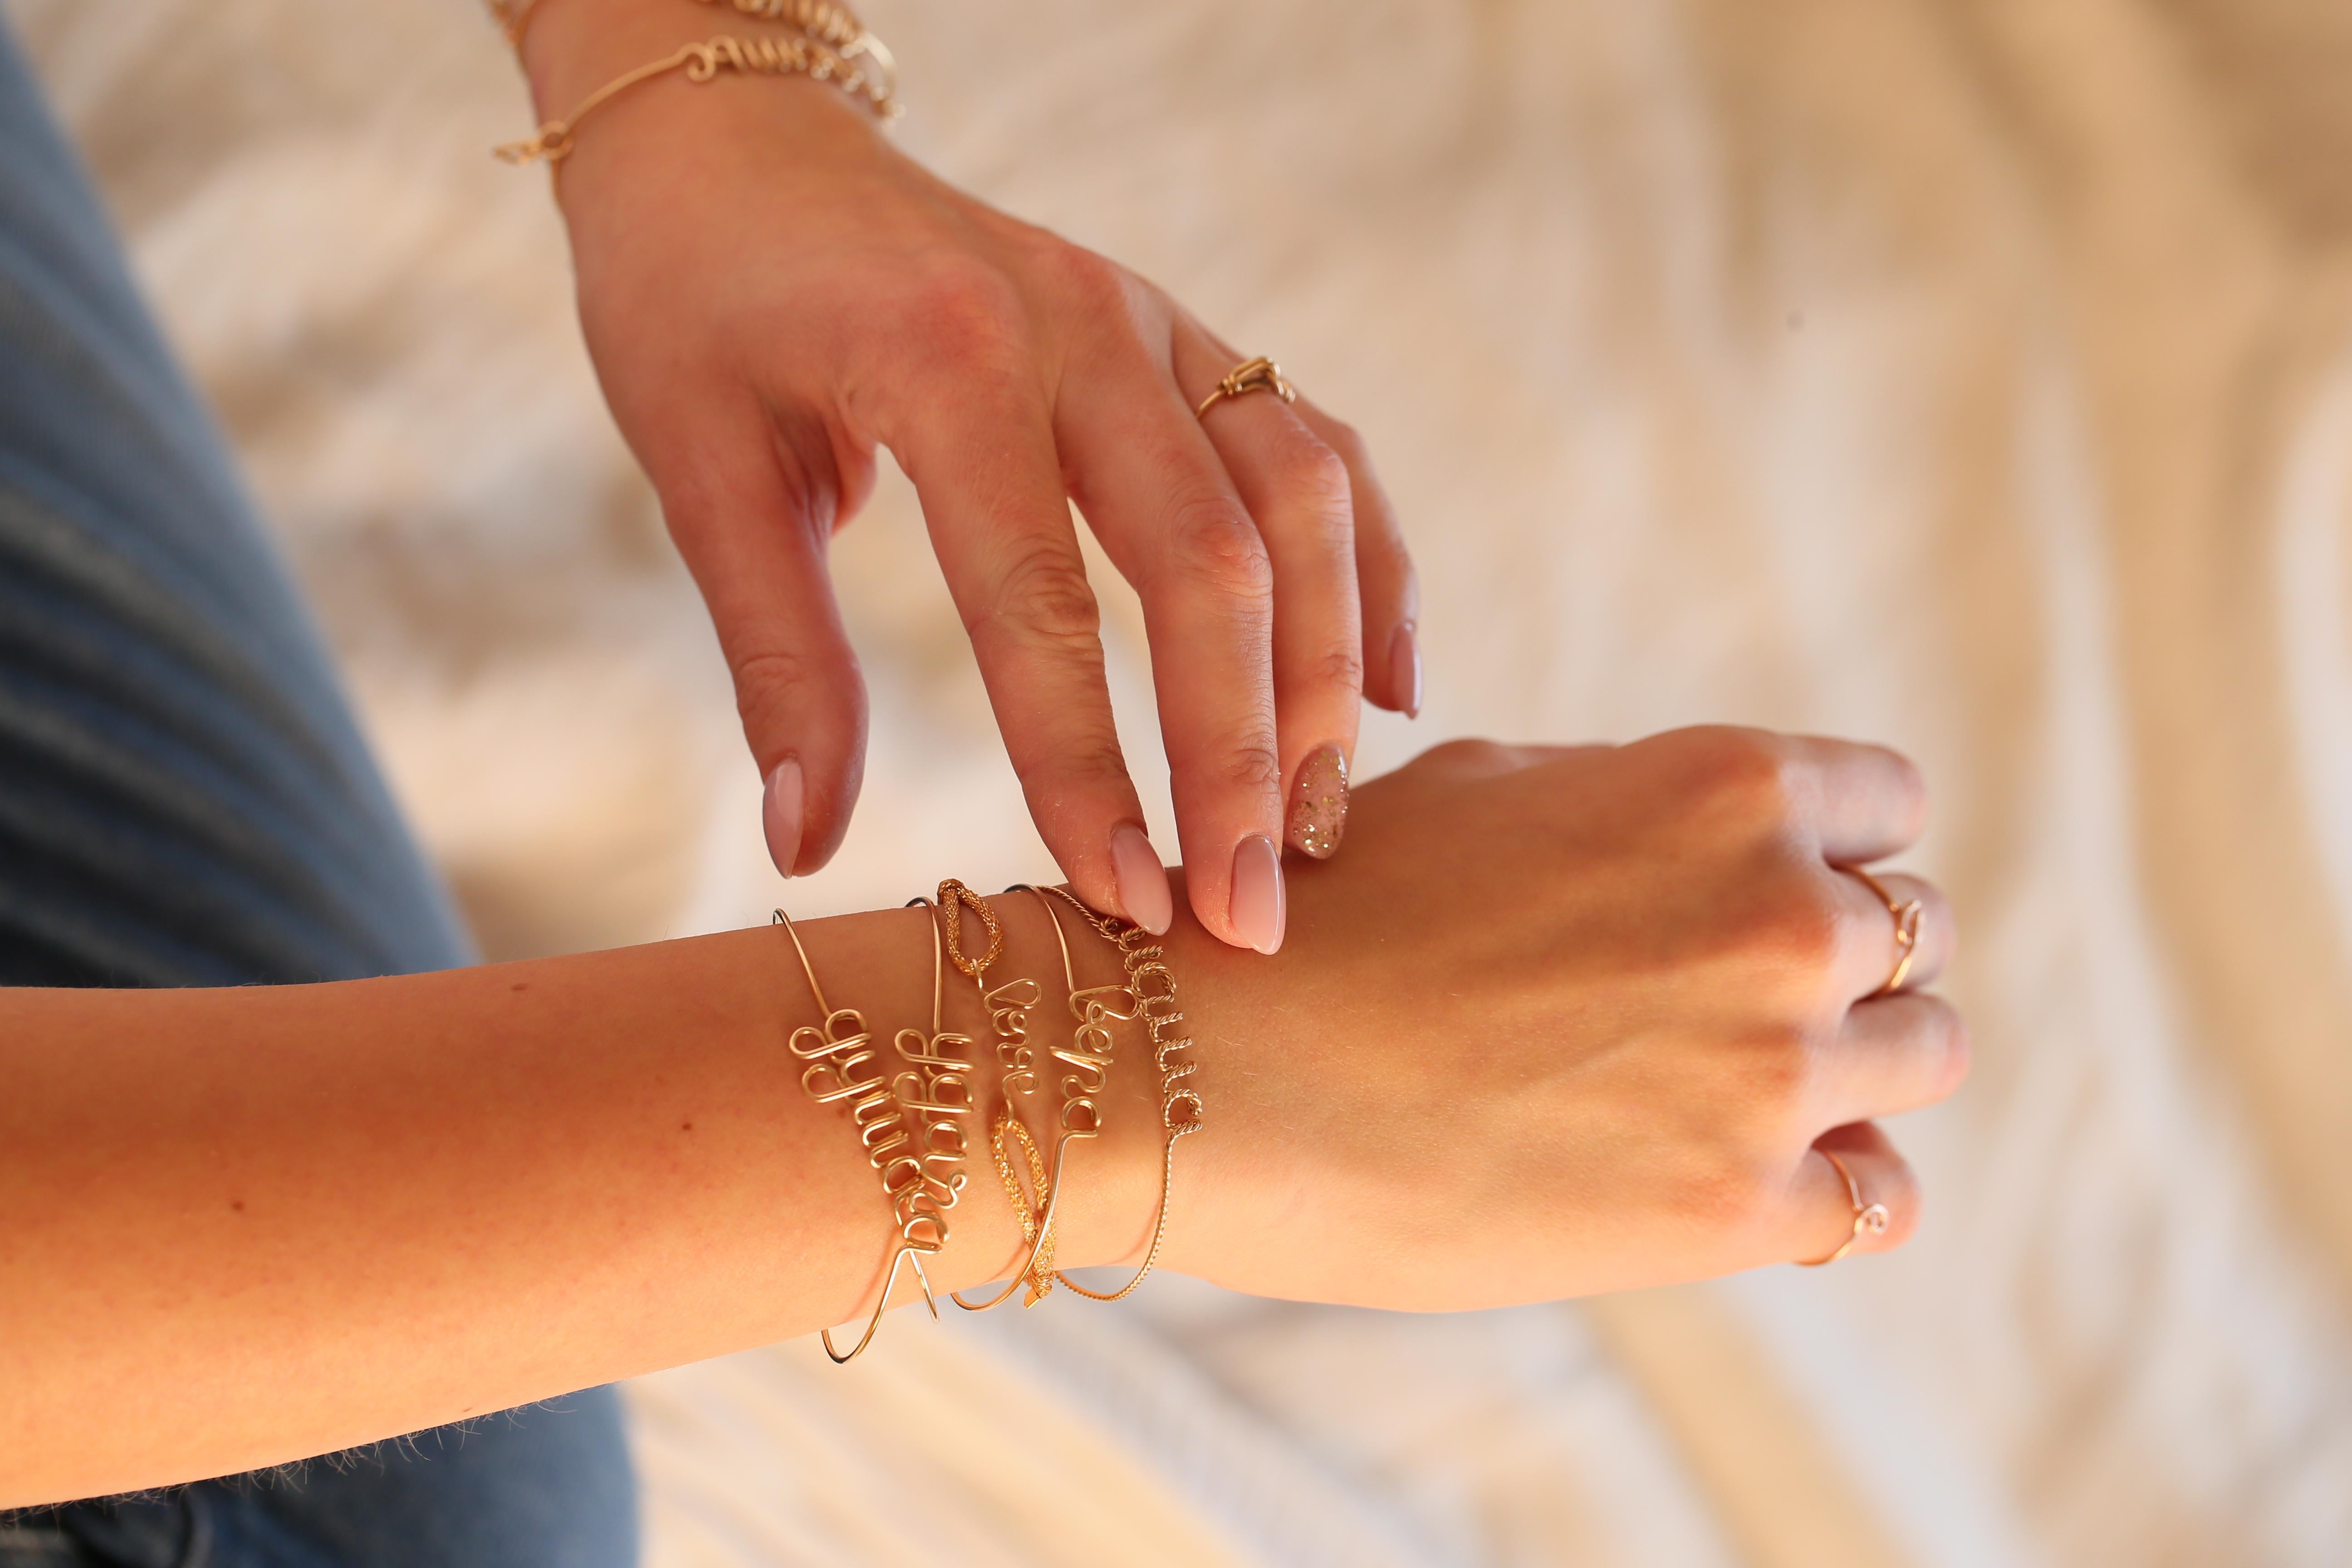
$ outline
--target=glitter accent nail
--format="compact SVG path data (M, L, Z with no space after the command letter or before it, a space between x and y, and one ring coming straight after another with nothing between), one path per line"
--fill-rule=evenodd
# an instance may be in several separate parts
M1328 743L1309 753L1300 765L1294 783L1286 826L1286 840L1290 847L1315 859L1327 859L1336 852L1343 837L1349 806L1347 758L1337 743Z

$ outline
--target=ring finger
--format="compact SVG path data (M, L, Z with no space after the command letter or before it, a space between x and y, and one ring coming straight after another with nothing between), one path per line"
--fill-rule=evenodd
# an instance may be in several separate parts
M1901 977L1893 990L1914 991L1931 985L1943 972L1956 947L1956 928L1948 902L1939 889L1923 879L1895 872L1864 872L1853 867L1830 867L1850 914L1840 955L1839 973L1845 996L1862 1000L1890 990L1889 982ZM1905 913L1915 902L1919 909L1916 918ZM1914 939L1906 945L1902 935L1907 928ZM1885 898L1870 885L1874 880Z
M1199 418L1265 544L1274 582L1273 667L1278 752L1284 784L1286 841L1291 848L1318 860L1335 853L1345 829L1349 777L1363 696L1362 634L1350 473L1341 458L1286 401L1269 390L1218 397ZM1186 401L1197 409L1237 363L1221 343L1181 317L1173 328L1173 370Z
M1888 1251L1902 1245L1916 1228L1922 1206L1918 1182L1911 1167L1875 1124L1865 1121L1837 1127L1815 1141L1800 1166L1781 1254L1792 1261L1821 1265L1851 1241L1848 1256ZM1873 1207L1882 1212L1883 1224L1870 1217Z

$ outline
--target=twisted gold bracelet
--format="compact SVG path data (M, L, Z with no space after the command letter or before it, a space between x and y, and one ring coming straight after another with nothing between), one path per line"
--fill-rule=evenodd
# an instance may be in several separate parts
M1133 1292L1152 1269L1163 1243L1172 1187L1173 1161L1178 1142L1202 1127L1203 1101L1196 1089L1179 1086L1197 1070L1197 1065L1180 1057L1192 1047L1192 1037L1166 1037L1185 1017L1177 1005L1176 977L1163 962L1164 949L1145 940L1149 934L1129 922L1096 912L1067 889L1057 886L1042 889L1067 902L1119 953L1129 981L1127 986L1148 1029L1160 1081L1164 1143L1160 1200L1145 1258L1130 1279L1115 1292L1097 1292L1076 1283L1065 1273L1057 1275L1060 1282L1080 1296L1097 1301L1116 1301Z

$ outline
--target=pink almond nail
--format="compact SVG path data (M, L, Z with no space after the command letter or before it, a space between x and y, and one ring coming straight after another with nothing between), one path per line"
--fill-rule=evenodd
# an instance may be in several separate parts
M1389 650L1391 691L1408 718L1417 718L1422 707L1423 696L1423 668L1415 627L1409 622L1399 626L1392 634Z
M1244 837L1235 849L1229 907L1229 919L1237 937L1260 953L1272 954L1281 947L1286 919L1286 895L1277 850L1271 839L1261 835Z
M1128 823L1115 829L1108 843L1119 901L1126 918L1152 935L1165 934L1172 921L1172 902L1165 868L1142 828Z
M766 780L762 808L762 824L765 840L772 862L782 876L793 877L803 831L804 789L802 769L796 758L787 757L777 764Z

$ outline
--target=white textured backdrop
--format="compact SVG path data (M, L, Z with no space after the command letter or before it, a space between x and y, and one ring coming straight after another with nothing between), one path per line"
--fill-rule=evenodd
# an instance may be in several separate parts
M2352 14L2336 0L1016 0L984 5L874 0L870 18L905 61L908 144L957 180L1148 272L1365 429L1404 510L1426 584L1427 712L1369 724L1365 771L1451 733L1612 738L1709 718L1881 736L1914 752L1938 788L1939 822L1916 861L1952 889L1969 943L1949 984L1975 1021L1979 1068L1958 1101L1904 1124L1933 1202L1921 1238L1896 1258L1571 1307L1423 1320L1252 1302L1165 1280L1132 1310L896 1326L885 1351L845 1375L793 1345L660 1375L636 1388L656 1563L1785 1564L2328 1565L2352 1547ZM484 155L529 118L501 47L466 0L6 0L110 194L173 336L218 404L327 622L396 783L495 952L575 948L754 921L777 896L714 644L586 372L544 184ZM791 892L811 912L895 900L951 868L979 884L1045 868L904 487L891 484L838 545L838 573L877 700L866 795L839 864ZM1110 637L1135 757L1157 758L1131 604L1113 596ZM889 1464L935 1476L919 1509L878 1506Z

